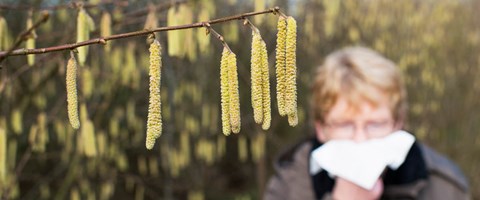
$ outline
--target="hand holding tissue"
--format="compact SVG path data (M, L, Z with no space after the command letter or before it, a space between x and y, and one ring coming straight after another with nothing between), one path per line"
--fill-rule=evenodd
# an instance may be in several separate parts
M372 189L375 183L387 166L394 170L401 166L415 140L414 136L407 132L403 131L397 131L383 138L369 140L360 143L349 140L333 140L329 141L313 151L310 158L310 174L316 174L322 170L326 170L330 176L343 178L351 182L368 190Z

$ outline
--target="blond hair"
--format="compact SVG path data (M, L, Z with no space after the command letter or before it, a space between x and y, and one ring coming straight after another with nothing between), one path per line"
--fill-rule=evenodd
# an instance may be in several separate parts
M325 122L325 117L336 102L339 96L346 98L350 105L354 108L359 100L365 100L375 106L379 103L382 93L389 98L390 106L394 119L398 122L405 120L405 115L407 106L406 99L406 92L401 73L394 63L373 50L362 47L350 47L332 53L326 57L324 64L317 69L312 88L312 104L314 119L323 123Z

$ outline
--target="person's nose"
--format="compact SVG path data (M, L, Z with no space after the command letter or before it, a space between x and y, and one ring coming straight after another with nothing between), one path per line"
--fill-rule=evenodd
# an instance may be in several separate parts
M354 136L353 140L356 142L361 142L366 141L368 137L367 138L367 134L365 130L364 126L356 126L355 129Z

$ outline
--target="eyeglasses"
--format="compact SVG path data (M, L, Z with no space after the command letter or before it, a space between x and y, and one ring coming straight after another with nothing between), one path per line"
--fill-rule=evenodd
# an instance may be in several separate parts
M383 121L372 121L364 123L363 128L363 129L368 136L368 137L383 136L393 131L394 126L394 122L390 120L387 120ZM352 137L355 133L356 129L362 127L357 127L354 122L341 122L337 123L333 122L334 123L325 123L325 127L327 128L329 133L334 134L337 136L344 138L347 137Z

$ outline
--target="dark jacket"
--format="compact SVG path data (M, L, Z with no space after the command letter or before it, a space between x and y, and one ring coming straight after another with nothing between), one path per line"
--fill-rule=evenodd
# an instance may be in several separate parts
M470 199L468 188L468 184L466 178L455 164L425 145L416 142L412 147L405 161L400 168L394 171L389 169L384 177L384 192L381 199L422 199L447 200L452 199L457 200ZM300 143L281 155L275 165L276 174L270 179L264 195L264 200L299 200L322 199L331 199L331 191L335 181L326 175L319 174L313 177L309 173L309 160L311 151L319 145L314 138Z

